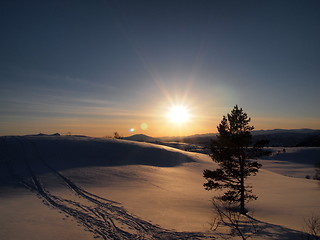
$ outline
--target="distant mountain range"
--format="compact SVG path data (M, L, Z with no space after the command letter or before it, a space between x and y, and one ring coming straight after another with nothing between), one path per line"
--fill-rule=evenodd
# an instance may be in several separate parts
M269 141L269 146L294 147L299 147L297 146L306 147L320 147L320 130L306 129L289 129L291 130L283 129L274 129L272 130L260 130L252 131L253 141L264 139ZM189 136L177 137L165 137L155 138L142 134L138 134L128 137L124 137L123 139L135 141L146 142L180 142L196 144L209 145L211 139L215 139L217 134L215 133L210 133L206 134L198 134Z
M306 129L296 129L290 130L278 129L274 129L276 130L258 131L254 131L253 134L253 139L256 140L265 139L269 140L269 145L272 146L276 146L299 147L320 147L320 130Z
M143 134L137 134L127 137L123 137L122 139L134 141L145 142L152 142L161 141L160 139L151 137Z

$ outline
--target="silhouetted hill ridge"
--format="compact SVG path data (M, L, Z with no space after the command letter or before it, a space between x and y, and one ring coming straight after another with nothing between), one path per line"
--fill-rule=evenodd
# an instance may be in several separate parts
M157 138L153 138L155 137L148 136L144 134L136 134L128 137L124 137L121 139L134 141L145 142L155 142L160 140Z

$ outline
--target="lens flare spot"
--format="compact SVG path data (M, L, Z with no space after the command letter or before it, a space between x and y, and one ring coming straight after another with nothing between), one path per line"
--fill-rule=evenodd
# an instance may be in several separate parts
M129 130L130 132L134 132L136 130L134 128L130 128Z
M147 130L148 128L148 124L144 122L143 124L142 122L140 126L142 130Z

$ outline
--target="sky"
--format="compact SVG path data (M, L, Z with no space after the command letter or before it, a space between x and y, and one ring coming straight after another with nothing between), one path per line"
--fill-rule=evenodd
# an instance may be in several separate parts
M81 134L99 137L112 136L116 130L122 136L144 134L156 137L199 134L217 132L217 127L223 116L230 112L235 105L241 106L251 119L255 129L296 128L307 128L320 129L320 43L320 1L270 0L251 1L181 0L127 0L27 1L1 0L0 5L0 135L14 135L44 133ZM178 105L188 110L188 118L182 123L177 123L166 117L171 108Z

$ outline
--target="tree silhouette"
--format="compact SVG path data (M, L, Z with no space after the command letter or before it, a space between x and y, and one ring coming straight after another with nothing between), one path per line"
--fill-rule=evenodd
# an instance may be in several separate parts
M120 139L121 138L120 134L116 131L115 133L114 131L114 138L116 139Z
M217 128L219 133L217 136L217 140L211 142L211 157L214 162L218 163L219 168L215 170L204 170L203 177L207 179L207 183L203 184L206 190L219 189L226 189L223 196L219 198L224 202L233 203L238 202L240 205L239 213L246 214L245 203L258 198L252 193L251 186L245 184L245 180L250 176L256 174L262 165L251 159L268 154L268 152L263 150L263 148L267 141L261 140L252 145L252 138L251 131L255 128L249 125L251 120L243 110L236 105L231 112L231 113L224 116Z

